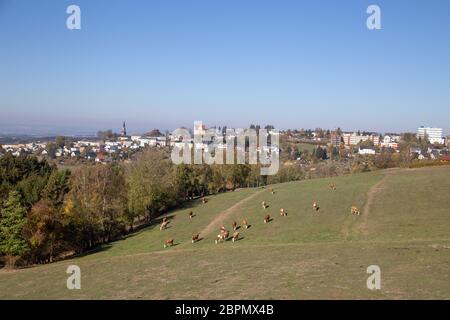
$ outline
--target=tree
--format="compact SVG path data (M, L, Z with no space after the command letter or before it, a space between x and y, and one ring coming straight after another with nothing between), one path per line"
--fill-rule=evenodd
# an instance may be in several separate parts
M52 206L56 207L56 208L60 207L63 203L65 195L69 192L69 185L70 171L68 170L58 171L60 170L54 170L49 177L46 185L42 192L42 197L50 202Z
M180 189L177 185L177 179L173 165L168 156L163 150L148 149L139 154L135 161L126 166L126 172L128 191L128 207L130 218L144 216L148 221L152 218L157 216L169 208L174 206L178 201L178 196Z
M319 145L313 154L318 159L326 160L327 158L327 154L326 149L322 149Z
M50 176L46 185L42 192L42 199L33 206L28 216L26 229L26 233L31 245L31 257L33 261L40 262L47 261L52 262L55 256L64 248L66 243L64 237L65 227L64 229L65 218L63 214L62 215L64 198L69 190L69 183L70 171L66 170L62 171L54 170Z
M144 134L145 136L156 137L160 137L164 135L157 129L155 129L151 130L151 131Z
M48 143L47 142L46 147L47 155L50 159L54 159L56 157L57 145L54 143L50 143L52 142Z
M84 166L74 171L70 180L70 190L65 201L64 211L69 220L69 228L72 235L71 242L75 245L75 249L80 252L87 248L112 241L124 230L125 225L127 197L126 196L125 180L123 172L121 168L110 165L98 165L94 166Z
M26 229L26 233L30 241L32 259L37 262L52 262L54 258L64 247L64 243L63 239L64 233L63 217L62 212L47 199L43 199L34 205L29 214Z
M102 140L110 140L114 138L116 136L111 129L109 129L105 131L98 131L97 133L97 137Z
M66 144L66 137L62 136L57 136L55 139L55 143L58 148L63 148Z
M16 259L28 251L29 248L27 242L22 235L26 221L26 210L21 206L20 195L17 191L11 191L7 200L1 209L0 224L0 254L6 255L10 264L14 265Z

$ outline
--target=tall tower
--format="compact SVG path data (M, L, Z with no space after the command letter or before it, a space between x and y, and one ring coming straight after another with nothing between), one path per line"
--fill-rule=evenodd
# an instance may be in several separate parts
M126 125L125 121L123 122L122 133L121 131L122 136L126 136L127 135L126 126Z

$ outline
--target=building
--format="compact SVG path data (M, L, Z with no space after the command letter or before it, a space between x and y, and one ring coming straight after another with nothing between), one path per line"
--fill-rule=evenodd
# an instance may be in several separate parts
M341 135L339 135L337 131L332 131L331 134L331 146L334 147L339 147L341 142Z
M388 135L385 135L380 145L382 146L380 147L391 148L397 151L398 147L397 139L396 137L392 137Z
M358 143L369 140L372 141L375 146L378 146L380 143L380 137L377 135L371 134L373 135L359 135L356 133L344 133L343 135L343 139L345 144L350 146L354 145L358 145Z
M122 128L121 135L123 137L127 136L126 124L124 120Z
M376 153L374 149L367 148L361 149L361 147L358 151L359 154L362 155L375 155Z
M437 128L420 126L418 129L417 137L423 139L428 139L429 142L433 144L444 144L445 140L443 137L443 132L442 128Z
M195 121L194 124L194 135L203 136L205 135L206 131L206 126L201 123L203 122L199 121Z

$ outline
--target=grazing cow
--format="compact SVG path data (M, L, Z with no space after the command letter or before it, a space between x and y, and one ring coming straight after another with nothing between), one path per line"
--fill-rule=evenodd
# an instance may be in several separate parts
M245 229L249 229L247 228L249 227L247 219L243 219L243 222L242 223L245 228Z
M202 204L206 204L208 200L204 198L202 198L201 201Z
M229 235L229 231L225 230L221 228L220 234L215 238L215 243L217 244L223 241L226 241L228 239Z
M268 206L264 200L262 203L263 210L264 209L265 210Z
M334 183L332 183L329 185L330 189L335 190L336 190L336 187Z
M223 242L223 238L222 234L219 234L215 239L215 244L217 244L221 242L222 240Z
M233 242L237 241L239 236L239 232L234 232L232 239L232 243Z
M351 209L351 214L358 215L360 215L360 211L356 206L352 206Z
M194 243L198 241L199 239L199 234L198 233L192 236L192 243Z
M167 225L168 225L169 221L165 220L167 221L164 221L161 223L160 230L166 229Z
M174 240L175 239L172 238L165 240L164 244L164 248L171 246L173 246Z
M229 232L230 231L226 230L222 233L223 240L226 241L229 237Z
M233 231L236 231L237 229L237 223L235 220L232 224Z
M264 222L265 224L270 222L270 218L271 219L269 214L267 214L264 219Z
M285 208L281 208L280 211L280 215L283 216L287 216L287 214L285 210L283 209Z
M194 215L192 210L191 212L190 210L189 214L189 218L192 219Z
M313 210L318 211L320 207L319 207L317 202L314 202L312 206L313 208Z

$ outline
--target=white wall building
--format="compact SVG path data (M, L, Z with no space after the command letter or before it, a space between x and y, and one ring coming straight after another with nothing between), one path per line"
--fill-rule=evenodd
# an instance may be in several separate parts
M428 138L429 142L433 144L444 144L445 140L443 137L443 132L442 128L439 128L427 127L422 126L418 128L418 132L417 137L420 138L425 139L423 138Z
M377 135L359 135L356 133L344 133L343 136L344 143L347 145L356 145L361 142L369 140L372 141L375 146L378 146L380 143L380 137Z

